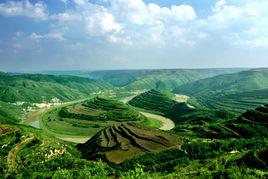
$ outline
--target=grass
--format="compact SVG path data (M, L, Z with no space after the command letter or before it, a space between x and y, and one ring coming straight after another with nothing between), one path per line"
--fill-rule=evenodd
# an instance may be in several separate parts
M65 177L68 172L72 173L75 169L78 173L82 173L86 168L87 172L87 176L92 176L96 175L105 177L106 175L103 170L107 170L105 164L101 162L93 162L80 159L80 154L73 145L64 142L44 133L43 131L21 125L0 125L0 145L2 146L0 149L0 178L13 177L18 178L41 177L56 177L63 169L65 172Z
M162 123L158 120L151 118L146 118L143 122L144 125L147 126L158 129L162 127Z
M211 78L203 79L198 81L183 85L177 87L173 92L180 94L185 94L195 98L196 102L200 104L200 106L210 109L225 110L234 113L235 115L239 115L249 109L253 109L263 104L266 104L268 99L268 72L266 68L262 70L255 70L243 71L238 73L232 74L227 74L216 76Z
M88 94L97 93L95 92L104 91L111 88L111 86L102 81L94 80L86 78L70 76L55 76L51 75L31 74L22 74L18 75L12 74L6 74L4 75L0 75L0 100L7 102L14 102L19 101L40 103L43 102L50 102L51 100L56 98L63 102L85 98L86 98Z
M110 125L114 124L118 122L133 121L139 121L141 122L147 119L129 106L121 102L104 98L96 97L91 99L81 102L71 104L64 107L61 107L48 111L42 116L41 121L42 128L46 129L48 133L52 133L60 137L77 137L79 136L90 137L94 135L99 131L104 128ZM156 126L157 122L153 120L150 120L149 124ZM64 109L64 115L61 113Z
M24 113L21 107L15 105L0 101L0 124L6 124L4 123L14 124L20 122L21 119L24 114Z

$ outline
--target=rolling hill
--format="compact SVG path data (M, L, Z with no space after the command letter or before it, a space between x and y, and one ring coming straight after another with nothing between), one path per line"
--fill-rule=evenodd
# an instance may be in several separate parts
M173 106L177 104L178 103L167 96L167 95L157 90L153 89L150 90L137 96L136 96L128 102L130 105L148 110L149 110L161 113L163 115L165 115Z
M130 106L119 101L105 98L101 97L97 97L81 102L69 105L52 110L47 112L42 118L43 129L44 128L56 134L59 134L75 136L85 136L89 137L95 135L99 131L104 128L110 125L115 124L119 122L125 122L130 121L143 122L146 118L137 111Z
M167 149L177 144L178 144L178 140L174 137L167 134L145 130L131 126L123 123L110 126L98 133L85 143L78 145L78 149L82 152L82 156L87 159L93 160L100 159L116 163L120 163L135 156L141 155L146 153L157 152Z
M174 130L181 131L181 129L193 131L195 135L199 137L208 138L224 139L231 138L250 138L259 137L263 138L268 137L268 105L263 105L253 110L249 110L242 114L238 118L220 122L214 123L209 123L203 124L198 121L190 123L188 123L188 128L187 125L181 126Z
M67 75L71 75L90 78L102 80L116 87L122 87L128 90L139 90L150 89L154 88L163 90L171 90L180 85L184 84L201 79L215 76L221 74L234 73L243 70L238 68L236 69L174 69L140 70L116 70L94 71L68 71L56 72L58 71L52 72L42 72L44 73L61 75L62 74Z
M223 119L227 119L230 118L230 114L226 111L211 110L207 110L202 108L192 108L194 107L188 105L187 102L177 102L174 100L168 95L160 91L153 89L134 97L131 101L130 99L129 104L136 107L137 107L141 109L147 110L153 113L156 113L162 115L171 119L177 124L187 123L192 121L207 122L211 122Z
M55 76L51 75L31 74L10 74L4 73L0 75L0 101L11 102L21 101L28 102L49 102L53 98L57 98L61 101L68 101L88 97L86 96L94 92L98 92L102 90L109 89L111 86L103 82L86 78L71 76Z
M210 78L199 80L195 82L179 86L174 89L174 93L185 94L195 98L198 103L211 109L222 109L227 110L236 114L240 114L244 112L248 109L251 109L266 103L268 99L268 69L254 69L256 70L243 71L238 73L221 75Z

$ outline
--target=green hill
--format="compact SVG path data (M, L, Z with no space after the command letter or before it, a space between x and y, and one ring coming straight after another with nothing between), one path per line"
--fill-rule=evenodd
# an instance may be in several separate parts
M59 117L72 118L81 119L93 121L132 121L141 120L143 117L137 111L133 109L128 105L116 100L109 99L98 97L94 98L84 102L81 103L83 104L78 104L62 108L59 113Z
M185 131L191 131L199 137L208 138L226 139L227 138L245 138L264 137L268 137L268 105L264 105L259 107L254 110L249 110L244 113L237 118L219 122L213 123L206 123L206 124L195 121L195 122L191 121L186 125L179 126L176 130L180 132L182 128Z
M201 79L210 77L215 76L220 74L231 73L237 72L243 69L165 69L159 70L110 70L104 71L82 72L65 72L65 74L74 74L80 76L94 78L103 80L111 84L115 87L123 87L128 90L137 90L150 89L154 88L163 90L171 90L179 85L184 84Z
M159 112L163 115L167 113L177 102L171 99L165 94L157 90L153 89L134 97L131 101L130 99L129 103L130 105L148 110Z
M254 108L258 106L266 103L268 99L268 70L264 69L255 69L257 70L244 71L237 73L233 74L221 75L215 77L199 80L195 82L179 86L174 90L175 93L184 94L194 97L198 103L211 109L222 109L239 114L246 111L248 109Z
M57 98L62 101L67 101L82 98L84 98L91 93L96 92L110 88L110 85L100 81L86 78L71 76L55 76L51 75L31 74L7 74L3 73L5 74L0 75L0 101L11 102L21 101L30 102L49 102L53 98Z
M87 161L80 158L80 154L73 145L62 141L50 136L43 131L20 125L0 125L0 178L60 178L68 176L71 176L75 178L83 176L98 176L107 177L105 170L107 170L107 165L101 162Z
M8 103L2 102L0 100L0 124L4 124L8 123L10 124L14 124L19 122L22 115L24 114L21 108L21 107L13 105Z
M129 102L130 105L143 109L148 110L154 113L157 113L172 119L176 124L191 120L194 118L200 118L210 120L221 118L225 113L211 110L206 110L194 108L190 107L186 102L183 102L179 103L172 99L166 94L157 90L153 89L135 97L131 100Z
M54 133L59 134L77 136L92 136L102 129L108 126L119 122L134 121L138 122L143 122L146 118L137 111L130 106L119 101L100 97L95 97L95 98L85 101L63 107L55 109L46 113L42 118L42 123L44 128Z

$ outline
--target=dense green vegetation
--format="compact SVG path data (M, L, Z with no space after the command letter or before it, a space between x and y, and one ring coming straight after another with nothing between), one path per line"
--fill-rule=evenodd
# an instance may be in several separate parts
M52 98L57 98L62 101L67 101L85 98L91 93L95 92L99 92L102 90L109 89L111 86L101 81L86 78L70 76L55 76L51 75L31 74L4 74L6 73L0 75L0 101L11 102L21 101L28 102L50 102Z
M135 97L130 101L129 102L130 105L141 108L154 111L159 112L162 114L166 114L174 105L178 104L177 102L171 99L166 95L158 90L153 89L151 90L146 92L139 95Z
M0 100L0 124L12 123L14 124L19 122L21 117L24 113L20 106L16 106L8 103L2 102Z
M168 70L122 70L100 71L96 71L89 73L86 72L76 73L76 75L85 76L106 81L116 87L123 87L128 90L150 89L154 88L164 90L162 89L170 90L180 85L191 82L197 80L222 74L227 73L231 73L241 71L241 69L195 69L191 70L183 69L170 69Z
M179 86L173 91L176 93L185 94L194 97L197 102L201 106L206 107L210 109L223 109L234 113L238 115L244 112L248 109L251 109L263 104L267 103L268 97L268 70L264 69L257 69L255 70L243 71L238 73L221 75L215 77L204 79L191 83Z
M130 70L122 71L74 72L77 77L69 76L73 72L54 72L62 76L49 75L36 75L0 73L0 178L129 178L268 178L268 105L260 105L268 103L268 70L263 69L253 70L203 79L224 73L234 72L238 70L207 69L209 70ZM34 102L47 102L56 97L62 101L73 101L73 102L38 110L33 118L40 119L41 130L19 124L20 120L26 113L26 108ZM170 118L176 123L176 127L170 131L163 131L149 127L160 128L162 122L142 116L139 111L158 114ZM174 95L169 91L176 86L175 92L186 95ZM12 103L24 100L30 103ZM96 96L101 91L102 97ZM70 141L66 142L55 137ZM107 82L117 87L111 87Z
M95 162L83 160L79 158L80 154L74 147L74 146L59 140L42 132L41 130L37 130L32 128L18 125L17 126L5 125L0 125L0 178L9 177L14 178L45 177L54 177L58 178L67 177L79 177L94 176L103 177L107 176L108 166L101 162Z
M205 122L214 122L218 120L228 119L233 117L234 116L226 111L214 110L209 110L201 108L193 108L190 106L185 102L179 103L174 100L170 98L170 96L163 92L153 89L135 97L130 101L129 102L130 105L143 109L148 110L151 112L159 114L167 117L172 119L176 124L188 123L192 123L196 122L200 123Z

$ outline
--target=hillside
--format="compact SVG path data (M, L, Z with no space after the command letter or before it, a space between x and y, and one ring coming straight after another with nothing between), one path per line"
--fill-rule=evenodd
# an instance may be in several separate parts
M187 134L191 130L196 136L206 138L216 138L220 139L235 138L245 138L264 137L268 137L268 105L263 105L253 110L249 110L239 116L238 118L220 122L208 123L203 123L199 121L195 120L188 123L188 128L187 125L178 126L175 130L180 131L186 131Z
M87 161L80 159L80 153L76 150L74 146L57 139L44 133L43 131L20 125L0 125L0 178L45 178L49 176L52 177L61 178L69 174L74 177L78 177L82 175L87 176L92 176L96 175L105 177L107 175L103 171L108 167L103 163L99 162ZM63 169L65 173L61 173Z
M129 106L123 103L116 100L113 100L99 97L95 97L95 98L89 100L78 104L62 108L59 113L59 117L72 118L85 120L96 121L116 121L120 122L125 121L132 121L141 120L143 117L137 111L133 109Z
M120 163L127 159L133 158L135 156L153 152L158 152L166 149L177 144L178 144L178 140L174 137L167 134L145 130L140 129L126 124L122 123L107 127L94 136L84 144L79 144L78 149L82 152L82 156L87 159L93 160L100 159L116 163Z
M137 111L130 106L119 101L105 98L101 97L96 97L91 99L81 102L69 105L62 107L49 111L43 115L42 120L43 127L47 130L56 134L75 136L80 137L78 136L88 137L88 138L94 135L99 131L104 128L110 125L115 124L119 122L133 121L142 122L147 118L142 115Z
M206 106L211 109L222 109L239 114L246 111L247 109L251 109L263 104L265 104L268 98L267 94L268 90L268 70L263 69L256 70L244 71L237 73L233 74L221 75L215 77L204 79L191 83L179 86L173 92L180 94L185 94L195 98L202 106Z
M178 103L167 96L167 95L157 90L153 89L150 90L137 96L136 96L128 102L130 105L148 110L159 112L164 115L165 114L176 104Z
M0 100L0 124L14 124L19 122L21 117L24 113L21 107L13 105L8 103L2 102Z
M229 113L226 111L208 110L200 108L194 108L188 105L187 102L177 102L164 93L154 89L153 89L135 97L131 100L129 102L130 105L143 109L148 110L154 113L158 113L159 114L167 117L171 119L177 124L186 123L190 121L195 120L210 122L215 121L220 119L224 119L229 117Z
M31 74L5 74L0 76L0 101L11 102L21 101L28 102L49 102L52 98L57 98L61 101L68 101L77 99L84 98L91 93L96 92L110 88L110 85L100 81L86 78L71 76L55 76L51 75Z
M150 89L154 88L163 90L163 89L167 90L171 90L179 85L191 82L197 80L214 76L221 74L234 73L243 70L241 69L162 69L156 70L115 70L95 71L89 72L91 71L70 71L56 72L58 71L52 72L44 72L42 73L55 74L64 74L84 77L97 79L102 80L116 87L123 87L128 90L137 90Z

